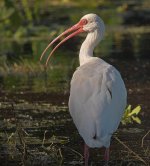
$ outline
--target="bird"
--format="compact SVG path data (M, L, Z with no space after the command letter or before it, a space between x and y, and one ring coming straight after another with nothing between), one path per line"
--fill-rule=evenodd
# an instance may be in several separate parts
M127 93L126 89L125 84L119 71L113 66L102 59L98 57L93 56L94 49L104 37L105 31L105 25L101 17L94 13L90 13L85 15L74 25L66 30L52 41L46 48L41 55L40 60L43 58L47 50L57 41L61 40L53 49L46 60L45 65L47 66L50 58L53 54L57 48L69 39L81 33L86 33L86 37L84 41L81 46L79 54L79 67L75 71L72 77L70 89L69 106L69 111L77 129L80 135L84 141L84 160L85 166L88 166L90 153L89 152L90 148L99 148L104 147L105 149L104 159L106 164L108 164L110 156L109 153L111 139L112 135L117 129L119 125L125 109L127 102ZM63 36L67 36L66 37L62 39Z

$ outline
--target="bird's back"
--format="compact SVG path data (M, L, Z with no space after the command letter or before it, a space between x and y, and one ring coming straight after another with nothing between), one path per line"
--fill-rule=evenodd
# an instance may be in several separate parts
M107 63L101 59L97 58L93 58L91 61L77 68L72 78L71 85L69 103L69 107L70 113L77 128L80 134L83 138L86 143L89 147L101 147L103 146L108 147L110 143L110 139L113 132L117 129L124 111L126 104L126 89L123 81L118 71L112 66Z

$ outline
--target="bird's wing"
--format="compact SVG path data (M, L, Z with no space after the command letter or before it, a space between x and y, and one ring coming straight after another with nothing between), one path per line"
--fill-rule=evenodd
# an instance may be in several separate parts
M86 143L90 146L101 146L101 144L108 144L112 133L116 130L118 126L126 104L126 90L124 84L120 75L118 71L112 66L101 60L96 60L92 62L82 66L78 68L78 69L74 74L71 82L71 86L69 104L69 109L74 122L80 134L84 139ZM96 136L97 140L92 139Z

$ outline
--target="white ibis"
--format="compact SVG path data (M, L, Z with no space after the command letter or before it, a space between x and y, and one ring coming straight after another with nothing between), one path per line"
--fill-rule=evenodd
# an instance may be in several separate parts
M70 28L65 31L51 42L47 47L42 54L40 60L43 57L48 48L63 36L70 33L67 37L62 40L59 44L54 47L47 59L46 66L51 56L58 47L63 43L74 36L78 34L83 32L87 32L87 36L81 47L79 55L79 59L80 65L77 69L73 75L71 82L70 96L69 101L69 107L70 113L77 128L79 132L85 143L84 150L85 166L88 166L89 152L89 147L93 148L98 147L96 148L104 147L106 148L105 153L105 162L108 163L109 159L109 150L110 142L112 135L117 129L120 122L126 106L127 99L127 95L125 86L121 76L119 72L114 67L103 60L97 57L93 57L93 51L94 49L104 36L105 28L104 23L100 17L95 14L87 14L76 24Z

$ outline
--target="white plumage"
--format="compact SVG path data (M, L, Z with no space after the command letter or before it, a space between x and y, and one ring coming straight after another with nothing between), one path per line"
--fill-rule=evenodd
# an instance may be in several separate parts
M126 91L124 83L118 71L112 66L107 63L101 59L97 58L93 58L92 60L76 69L71 82L71 88L70 92L69 107L70 113L77 128L80 134L83 138L86 144L90 147L110 147L110 139L113 133L117 129L124 111L126 104Z
M105 29L104 23L101 18L94 14L87 14L76 24L62 33L49 44L43 52L40 59L43 57L48 48L63 36L71 32L74 32L65 38L58 44L55 47L51 52L47 59L46 66L51 56L58 47L66 41L76 35L83 32L87 32L87 36L81 47L79 55L80 67L78 67L74 74L71 82L71 86L69 102L69 107L70 113L77 128L80 134L83 138L85 142L84 154L85 160L85 166L88 166L89 150L88 146L91 147L106 147L105 156L105 160L107 164L109 157L109 152L110 140L113 133L117 129L124 111L126 105L127 95L125 86L119 72L112 66L107 63L101 59L93 56L93 51L96 46L102 39L104 35Z

